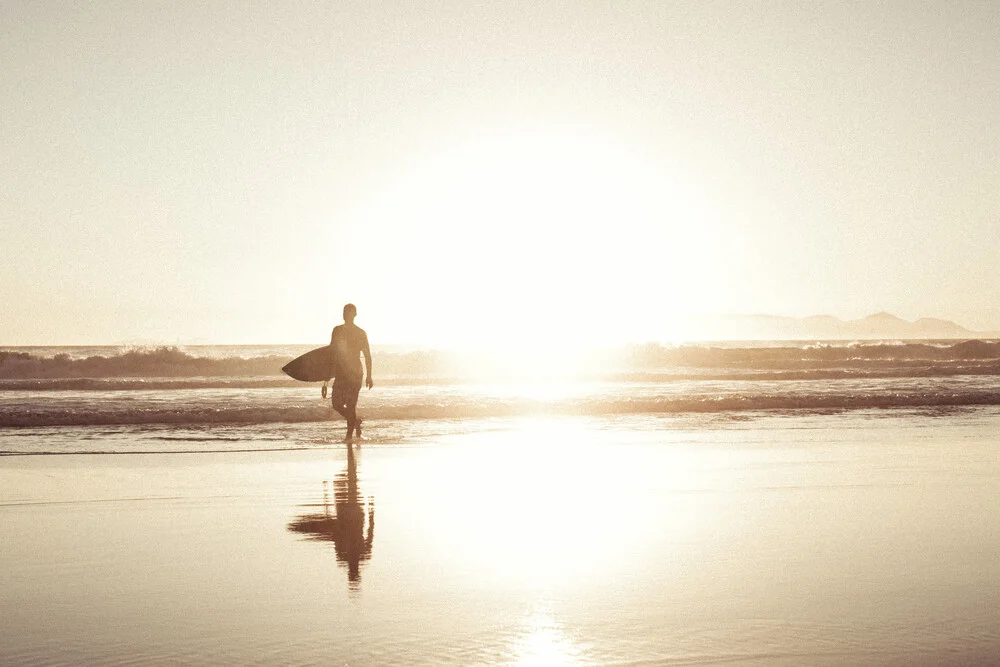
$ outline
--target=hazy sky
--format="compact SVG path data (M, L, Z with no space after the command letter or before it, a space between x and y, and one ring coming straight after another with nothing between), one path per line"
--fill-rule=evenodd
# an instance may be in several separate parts
M143 339L224 342L324 342L345 301L354 301L374 343L525 339L531 326L546 340L651 340L670 338L678 317L686 313L832 314L851 319L884 309L907 318L942 316L974 328L1000 328L1000 5L994 2L424 2L420 3L52 2L0 1L0 344L97 344Z

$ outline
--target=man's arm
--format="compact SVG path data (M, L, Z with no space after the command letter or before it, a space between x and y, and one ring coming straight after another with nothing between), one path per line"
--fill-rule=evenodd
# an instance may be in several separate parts
M323 382L321 389L321 395L323 399L326 399L328 394L329 379ZM330 341L330 346L333 346L334 342L337 332L337 327L335 326L332 331ZM334 357L334 364L336 364L336 357Z
M366 370L366 385L369 390L373 387L372 370L372 360L367 334L365 333L363 337L363 341L362 352L365 358Z

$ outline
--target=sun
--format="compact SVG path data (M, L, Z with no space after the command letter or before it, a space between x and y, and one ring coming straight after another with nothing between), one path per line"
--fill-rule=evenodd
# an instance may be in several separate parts
M675 315L703 302L711 282L700 277L713 272L712 239L706 225L711 208L662 156L649 155L633 143L592 133L551 128L531 128L478 135L443 147L417 161L385 191L370 211L368 226L377 242L380 264L392 269L371 277L385 282L383 288L437 303L433 326L416 311L410 319L412 330L445 345L470 345L502 350L517 358L531 357L540 346L595 346L632 338L648 340L667 338Z

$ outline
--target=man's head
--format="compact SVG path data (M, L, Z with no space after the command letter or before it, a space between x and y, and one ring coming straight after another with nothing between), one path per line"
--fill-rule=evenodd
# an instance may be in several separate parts
M352 323L355 318L357 314L357 309L355 305L351 303L349 303L344 306L343 311L343 318L346 323Z

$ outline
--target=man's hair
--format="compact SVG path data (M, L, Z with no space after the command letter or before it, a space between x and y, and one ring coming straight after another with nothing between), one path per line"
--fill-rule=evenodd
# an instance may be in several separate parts
M349 312L356 316L357 314L357 310L356 306L352 303L347 303L343 308L343 315L345 320Z

